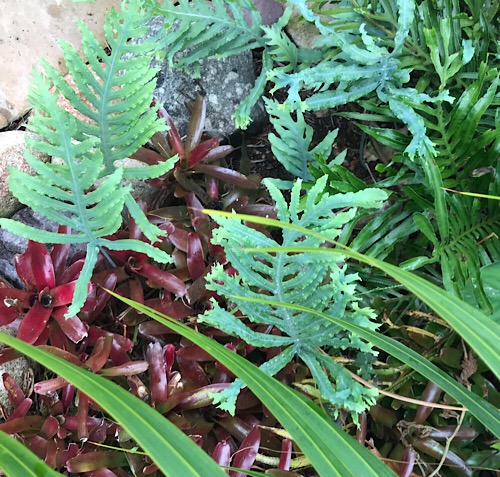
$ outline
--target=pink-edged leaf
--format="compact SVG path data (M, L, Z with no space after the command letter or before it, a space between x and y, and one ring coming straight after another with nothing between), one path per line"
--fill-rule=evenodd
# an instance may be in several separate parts
M27 414L31 407L33 403L32 399L28 398L26 398L17 406L16 406L12 413L8 418L9 421L14 419L23 417Z
M120 334L112 333L113 337L113 343L120 347L125 353L133 349L134 345L133 341L126 337ZM88 344L94 345L99 337L105 336L110 333L105 330L93 326L89 328L88 339Z
M166 271L161 270L148 263L144 263L138 271L136 272L144 276L156 284L179 297L184 296L188 288L184 282L171 273Z
M195 361L215 361L212 355L211 355L200 347L196 345L191 345L179 349L177 352L177 356L188 360Z
M64 271L60 276L56 275L57 277L57 283L64 284L73 281L77 279L83 267L85 262L85 258L77 260L64 270Z
M68 382L64 379L60 377L50 379L41 381L34 384L34 392L41 395L49 395L68 385Z
M184 359L178 356L177 357L177 363L179 367L179 370L183 378L188 379L198 387L208 386L209 382L205 372L201 366L197 362Z
M80 391L78 393L78 404L76 416L77 422L77 433L79 441L86 441L88 438L88 429L87 422L89 410L89 397Z
M50 297L50 301L49 306L54 307L59 307L70 304L72 302L76 285L76 280L71 282L55 287L49 291ZM91 285L89 282L89 293L91 290Z
M95 452L89 452L80 454L68 460L66 467L69 472L74 473L80 473L94 471L98 469L109 468L118 468L127 466L127 459L124 452L110 451L99 451Z
M31 433L39 432L45 420L45 417L36 415L31 416L26 416L19 418L0 423L0 430L8 434L19 434L28 432Z
M256 190L260 188L260 182L253 180L246 176L234 170L211 164L198 164L193 170L207 174L222 180L226 183L231 184L244 189Z
M187 251L187 242L188 232L180 227L176 226L171 222L167 222L163 223L159 228L163 230L166 230L168 234L167 239L176 247L181 250L185 252Z
M192 169L202 161L208 153L211 150L219 146L219 141L216 137L203 142L195 147L189 155L188 158L187 168Z
M221 145L223 146L219 146L215 147L208 152L205 157L203 162L206 164L207 163L219 160L225 157L234 151L234 147L230 145Z
M206 190L207 194L212 201L218 201L219 199L219 180L213 177L211 177L207 175L205 179L206 186Z
M245 470L250 470L255 461L260 444L261 434L259 427L254 427L248 434L242 443L239 449L233 458L232 466ZM228 474L232 477L246 477L245 473L236 471L232 471Z
M292 456L293 446L293 442L289 439L283 439L281 446L281 452L278 467L278 469L287 471L290 469L290 465Z
M212 384L198 388L192 391L183 392L179 392L172 395L157 407L158 411L163 414L172 410L178 412L195 409L206 407L212 405L214 394L223 390L230 386L230 383L221 383L219 384Z
M40 290L47 288L51 289L55 287L56 283L54 269L51 257L46 245L34 241L28 240L28 247L26 253L30 254L31 261L31 265L33 268L33 273L37 289Z
M105 368L100 370L99 374L103 376L127 376L139 374L144 372L148 370L148 361L128 361L128 362L109 368Z
M187 266L190 274L193 281L195 280L204 274L206 270L206 264L205 264L203 248L201 241L198 235L192 232L188 233L187 250Z
M104 336L98 338L92 351L91 354L85 363L85 367L86 367L93 371L94 373L98 371L103 368L109 358L112 349L113 341L113 336L110 332Z
M72 316L68 318L65 318L68 308L64 306L56 308L52 311L52 315L64 333L69 339L75 343L78 343L85 338L88 334L88 325L82 322L78 316Z
M225 439L216 445L214 450L212 454L212 457L216 463L222 466L229 466L231 458L231 449L229 445ZM226 474L230 471L226 470Z
M60 277L64 271L68 258L70 250L70 244L55 244L52 249L50 254L53 265L54 271L56 277ZM71 233L71 229L67 226L59 225L58 229L58 233L63 234L67 234Z
M149 344L146 353L146 358L149 365L150 391L152 403L154 407L167 399L167 387L168 383L167 376L167 365L162 347L158 342Z
M19 385L9 373L4 372L2 377L5 390L6 390L9 401L14 408L20 405L25 399L25 395L23 391Z
M194 102L192 107L190 119L187 130L185 152L185 153L188 158L190 154L200 142L205 124L206 112L206 103L203 96L198 96Z
M149 165L154 165L158 164L164 160L163 156L157 152L147 148L141 147L134 153L129 157Z
M18 338L30 344L35 343L45 329L46 327L52 312L52 308L44 308L37 300L25 315L21 322L17 335Z
M56 417L52 416L48 416L50 417L47 417L40 431L40 433L44 438L49 439L50 439L56 435L59 430L60 426L59 422Z

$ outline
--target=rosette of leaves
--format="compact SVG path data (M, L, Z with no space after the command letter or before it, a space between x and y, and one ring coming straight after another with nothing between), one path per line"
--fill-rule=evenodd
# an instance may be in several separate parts
M356 415L375 402L376 391L365 388L352 378L351 374L333 358L345 350L352 349L366 365L358 370L367 376L371 373L370 365L376 354L369 344L338 326L308 313L284 307L282 303L301 305L305 303L313 309L373 329L378 326L370 320L375 316L371 309L358 307L356 295L357 275L350 273L342 253L329 255L311 252L297 254L282 252L254 251L259 248L302 246L300 247L321 247L321 240L293 230L284 229L282 239L278 242L269 235L248 226L236 219L215 217L219 227L213 231L213 243L222 245L229 262L239 273L228 277L221 265L214 266L208 279L208 288L215 291L235 306L224 309L214 300L213 308L200 317L199 321L218 328L228 334L238 336L249 344L263 348L277 347L280 351L276 356L262 365L261 369L273 376L295 357L300 357L308 367L317 385L322 398L333 405L335 416L342 407ZM301 197L302 180L297 180L291 192L290 204L270 178L263 181L275 202L279 220L323 233L335 239L355 216L357 208L379 208L387 195L384 191L376 189L344 194L329 195L325 192L326 176L318 180L305 197ZM237 379L230 387L213 397L222 409L234 412L236 399L244 384ZM275 328L275 332L267 334L254 331L254 324L264 324ZM237 297L256 299L250 302Z
M149 221L131 195L131 186L122 186L122 179L146 179L160 176L172 168L176 158L145 168L127 168L115 167L115 161L128 157L147 141L154 133L165 129L165 125L150 107L155 85L155 70L150 67L151 60L156 54L159 38L149 38L138 44L129 42L145 35L149 18L141 0L133 0L122 4L120 13L112 9L106 18L104 28L110 53L103 48L83 23L79 22L85 58L80 58L75 49L65 42L60 42L69 72L79 90L79 94L44 60L45 76L35 71L29 98L35 112L30 121L29 127L38 137L28 139L29 150L26 154L26 160L36 173L34 177L15 169L10 169L9 186L13 194L35 211L56 222L72 229L73 233L54 233L41 231L9 219L0 219L0 225L13 233L44 243L88 243L86 261L78 279L72 304L66 316L74 316L81 308L87 295L87 287L100 251L104 248L111 250L132 250L145 254L159 262L167 263L171 260L168 255L146 242L135 240L109 241L105 237L117 231L122 222L122 211L125 205L137 224L147 238L153 242L165 234ZM62 94L85 120L77 118L59 107L57 101ZM47 165L36 159L33 150L41 151L59 160Z

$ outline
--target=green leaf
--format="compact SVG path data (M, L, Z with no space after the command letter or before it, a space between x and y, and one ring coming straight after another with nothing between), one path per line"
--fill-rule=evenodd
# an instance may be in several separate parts
M242 380L291 435L294 440L310 461L312 465L321 477L371 477L393 477L394 473L333 422L318 406L298 392L284 385L260 370L254 365L215 341L195 331L183 324L141 304L112 293L116 297L138 310L163 324L205 350Z
M100 376L94 374L43 350L39 347L35 347L6 334L0 332L0 341L28 356L73 384L92 399L123 427L167 477L204 477L208 475L216 477L228 477L217 464L188 437L173 424L151 407L116 384Z
M37 456L17 440L0 430L0 470L4 472L8 477L61 477L61 474L52 469Z

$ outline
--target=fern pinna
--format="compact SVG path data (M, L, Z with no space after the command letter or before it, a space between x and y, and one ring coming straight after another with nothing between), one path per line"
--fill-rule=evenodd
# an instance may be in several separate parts
M41 231L9 219L0 219L0 225L13 233L44 243L88 243L85 265L79 277L72 305L67 316L75 315L81 308L87 296L87 286L100 251L103 247L115 250L133 250L145 253L156 261L167 263L171 259L168 255L149 244L136 240L108 240L103 238L116 232L122 222L122 212L125 205L147 238L154 242L164 233L150 223L131 195L131 186L122 186L122 179L141 179L158 177L172 168L176 158L148 168L126 169L115 167L114 162L133 153L149 139L152 134L166 128L150 106L155 85L155 70L149 66L157 47L157 38L146 39L140 44L131 44L129 40L142 37L146 30L145 25L149 17L142 7L142 0L123 2L120 13L113 10L106 16L105 27L106 38L111 50L109 56L83 23L79 23L87 66L69 44L61 42L68 69L84 100L71 87L51 66L44 62L45 76L35 71L29 98L35 111L28 128L39 136L35 139L27 139L28 148L46 153L58 160L50 164L41 163L30 151L26 152L26 159L37 175L32 176L15 169L10 169L9 186L13 194L31 208L48 218L73 230L72 234L62 234ZM74 108L89 120L83 122L60 108L56 101L60 95L65 96Z
M220 227L213 231L213 243L223 245L228 261L239 273L235 276L227 276L221 264L215 266L208 278L208 287L235 304L235 310L227 311L214 301L214 308L203 315L199 321L218 328L229 334L238 336L249 344L264 348L279 347L282 351L260 367L272 376L283 368L296 356L300 357L309 368L323 399L333 404L336 415L341 407L357 415L373 403L377 392L361 386L335 358L339 351L351 348L363 356L362 361L369 364L361 372L370 374L369 363L373 362L375 354L370 345L352 334L314 315L281 306L278 303L306 304L315 310L374 329L378 326L370 320L375 316L370 309L358 307L356 295L357 274L349 274L342 253L329 255L310 253L291 254L287 253L249 252L244 248L288 247L298 245L305 247L321 247L321 240L285 228L280 244L268 235L247 226L235 218L214 217ZM298 180L293 187L289 206L272 180L267 179L263 181L275 202L279 219L335 238L339 236L345 225L353 219L357 208L379 208L387 195L383 190L373 189L353 193L330 195L324 192L326 176L317 181L305 197L301 197L302 180ZM214 397L223 409L234 412L236 397L245 384L237 379L229 388ZM246 323L246 318L252 323L263 324L276 328L280 333L259 333ZM238 299L239 296L261 300L257 303Z

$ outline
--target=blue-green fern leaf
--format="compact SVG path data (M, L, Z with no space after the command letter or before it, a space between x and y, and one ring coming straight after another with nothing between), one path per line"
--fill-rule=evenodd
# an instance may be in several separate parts
M111 52L107 53L83 22L77 22L81 32L84 58L80 57L72 45L63 40L59 41L68 70L80 94L77 94L71 85L47 62L42 60L47 78L55 85L57 89L86 120L77 119L78 129L73 138L82 141L91 137L99 139L97 143L103 157L103 168L100 172L101 176L112 174L116 169L114 162L128 157L148 141L153 134L166 129L165 123L157 117L155 109L150 107L156 83L157 69L150 66L153 57L160 57L160 35L141 39L147 31L146 24L150 17L141 0L123 2L120 12L113 9L107 14L104 27L106 40ZM128 207L131 203L131 196L125 201L130 212L148 239L154 241L165 234L147 220L139 207ZM155 178L168 172L174 164L170 161L154 167L128 170L124 175L127 179Z
M358 308L355 295L357 275L349 273L341 252L325 258L324 254L306 253L301 254L244 252L244 248L254 247L258 248L296 245L318 247L322 245L318 239L285 229L280 244L270 237L231 218L216 217L219 227L213 231L213 242L223 246L229 262L238 272L238 276L228 277L221 266L215 266L208 278L208 288L216 291L237 306L240 316L223 309L214 302L214 308L201 317L200 321L242 338L248 343L261 347L282 347L282 352L261 367L268 373L275 374L295 356L301 357L309 367L323 398L333 404L337 411L342 407L357 414L374 402L374 392L366 389L356 382L344 368L333 360L334 354L351 347L362 353L374 353L368 345L339 327L305 313L297 312L281 306L238 300L238 296L264 298L270 302L309 303L314 308L373 329L377 327L371 320L373 313L369 308ZM278 218L337 238L346 224L352 220L358 207L367 208L379 207L388 195L379 189L369 189L354 193L331 195L324 193L326 176L317 181L305 197L301 197L302 180L298 180L293 187L289 205L270 179L263 180L276 204ZM225 410L233 411L237 395L244 385L238 380L227 389L215 397ZM281 336L258 333L248 328L241 316L253 323L272 325L281 331ZM322 350L328 350L329 355L324 355Z

